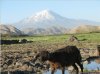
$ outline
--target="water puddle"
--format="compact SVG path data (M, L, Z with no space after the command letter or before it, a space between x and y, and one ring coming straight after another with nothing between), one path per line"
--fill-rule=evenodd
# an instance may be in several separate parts
M57 70L56 72L55 70L55 74L62 74L61 70ZM51 74L51 71L47 72L43 73L45 74ZM67 70L66 69L65 74L69 74Z
M89 64L84 64L84 68L88 70L100 70L100 64L97 63L93 61Z
M92 62L88 64L84 64L83 63L84 69L89 70L100 70L100 64L97 63L93 61L90 61ZM61 74L61 70L58 70L54 73L57 74ZM51 71L48 71L43 74L51 74ZM66 69L65 74L69 74L69 73Z

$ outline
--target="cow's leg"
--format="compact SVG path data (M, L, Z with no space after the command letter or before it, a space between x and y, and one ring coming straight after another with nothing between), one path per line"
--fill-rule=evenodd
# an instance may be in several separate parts
M55 70L55 68L52 68L51 73L52 74L54 74Z
M78 67L74 64L72 65L76 71L76 74L80 73L79 72Z
M83 64L80 63L80 62L76 63L80 66L81 72L83 72Z
M65 74L65 67L62 67L62 74Z
M54 74L56 67L55 69L55 64L54 63L50 63L51 69L51 74Z

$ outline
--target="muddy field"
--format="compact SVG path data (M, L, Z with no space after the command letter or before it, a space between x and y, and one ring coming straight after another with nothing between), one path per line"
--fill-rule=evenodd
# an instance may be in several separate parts
M8 74L6 73L13 74L36 74L40 73L38 74L43 74L45 70L46 71L50 70L50 68L48 62L46 62L43 64L39 61L34 61L34 56L40 51L45 50L49 50L47 51L52 52L60 48L62 48L69 45L74 45L78 47L81 53L83 59L85 59L90 56L94 56L97 55L97 45L100 45L100 39L99 39L95 41L95 37L93 41L90 41L91 38L91 34L90 37L89 35L90 39L88 37L87 40L86 38L81 38L86 36L77 35L78 39L80 39L80 41L78 42L76 41L72 42L68 41L68 35L66 39L65 36L57 36L57 38L53 37L48 38L48 37L43 39L39 39L39 36L37 40L34 40L26 38L26 39L34 41L30 43L14 44L9 44L5 45L7 44L0 45L1 47L1 49L0 54L1 52L0 58L1 56L0 62L1 68L0 66L2 74ZM100 63L100 58L98 62L98 60L95 60L99 63ZM84 39L86 39L85 41Z
M33 45L30 44L35 44L33 43L31 43L29 44L25 44L23 47L22 46L24 44L16 45L19 47L16 47L16 49L19 49L17 50L7 50L8 48L11 49L15 49L15 48L15 46L13 45L2 46L3 49L6 49L4 50L2 50L1 53L1 71L4 72L9 72L13 74L18 73L18 72L21 73L23 72L25 74L30 73L28 74L35 73L43 73L45 71L49 70L49 68L50 68L48 63L46 63L42 64L42 63L38 61L34 61L34 57L39 51L44 50L49 50L47 51L52 52L58 49L59 48L61 48L67 45L63 44L56 44L56 43L52 45L49 46L49 43L48 46L49 47L44 47L46 46L42 43L39 44L37 48L37 49L34 50L35 45ZM79 48L82 56L83 58L84 59L90 56L96 55L96 50L92 49L84 48ZM26 49L27 45L28 45L32 45L31 46L28 46L28 49ZM47 48L49 49L44 49ZM20 48L22 47L22 49Z

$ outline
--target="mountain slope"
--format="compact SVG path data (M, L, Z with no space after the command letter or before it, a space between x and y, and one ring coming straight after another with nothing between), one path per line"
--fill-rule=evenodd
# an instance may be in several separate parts
M22 32L18 29L11 25L2 25L4 24L0 25L0 34L13 35L22 35Z
M59 34L63 34L67 33L68 30L66 28L60 27L52 27L48 28L35 28L37 29L32 28L28 28L23 30L24 35L25 34L32 35L50 35Z

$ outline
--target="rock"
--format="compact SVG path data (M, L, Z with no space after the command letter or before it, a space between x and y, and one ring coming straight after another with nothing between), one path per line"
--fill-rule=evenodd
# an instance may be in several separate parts
M75 41L78 42L78 38L73 35L71 35L68 40L68 41L73 42Z
M21 65L22 67L22 63L20 62L16 62L15 65L16 68L20 67Z
M31 66L29 66L27 70L28 71L34 71L33 67Z
M28 67L28 65L26 64L24 65L20 68L22 71L27 71Z

